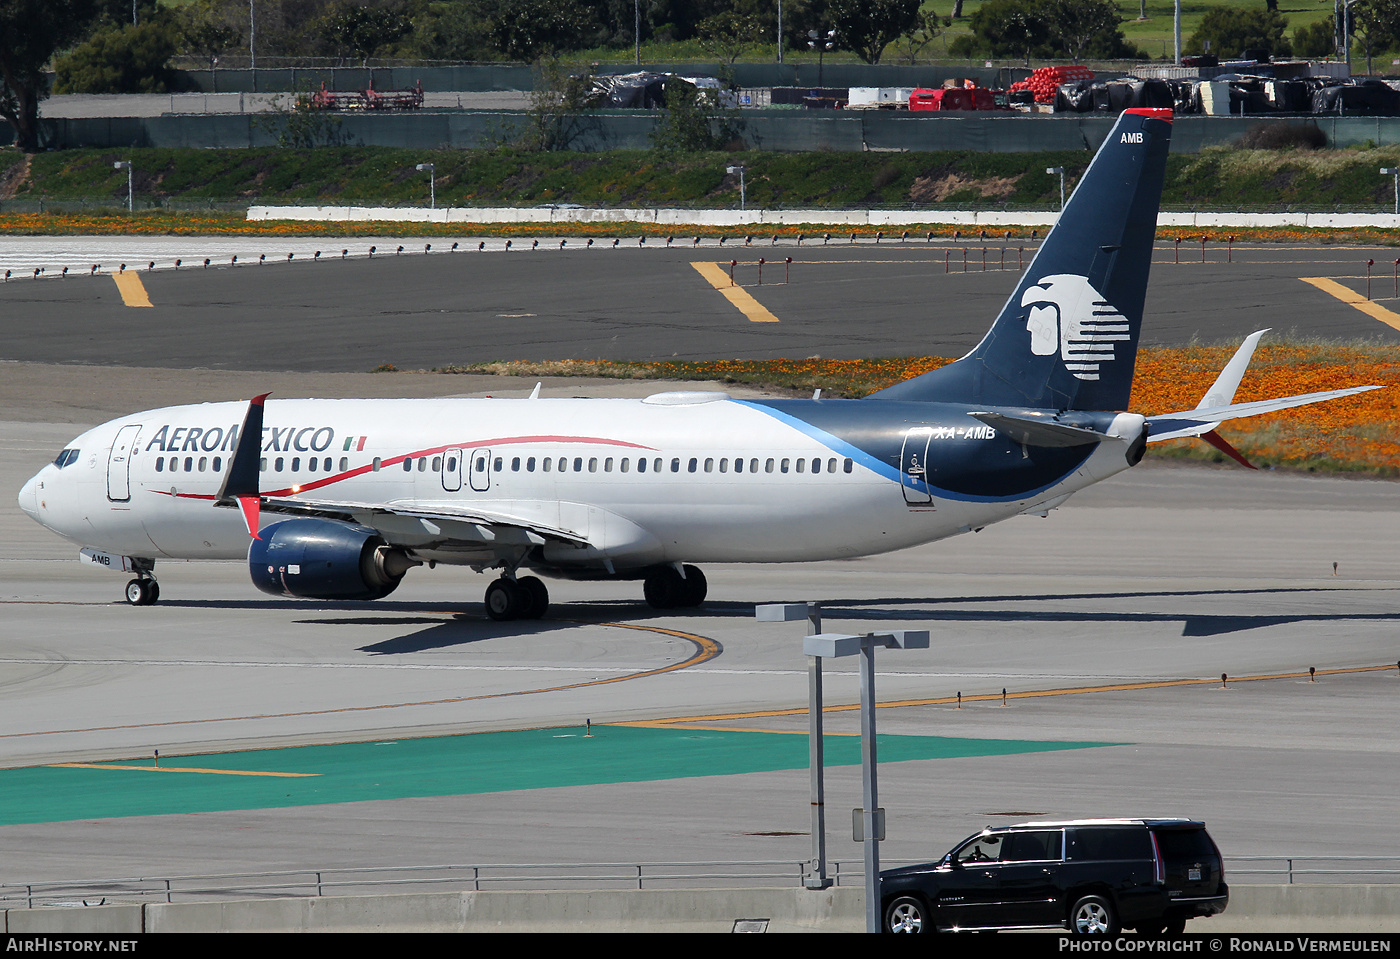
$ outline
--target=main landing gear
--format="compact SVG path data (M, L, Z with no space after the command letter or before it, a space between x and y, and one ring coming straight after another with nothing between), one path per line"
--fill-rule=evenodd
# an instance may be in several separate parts
M497 621L524 619L539 619L543 617L549 605L548 591L544 583L534 575L514 579L503 577L497 579L488 586L484 599L488 617Z
M655 609L693 608L702 604L707 594L707 582L702 570L692 565L684 565L684 577L675 566L659 567L649 572L644 579L644 595L647 603Z
M155 604L158 600L160 595L160 588L158 583L153 577L145 576L130 580L125 589L125 598L128 603L135 606L142 606Z

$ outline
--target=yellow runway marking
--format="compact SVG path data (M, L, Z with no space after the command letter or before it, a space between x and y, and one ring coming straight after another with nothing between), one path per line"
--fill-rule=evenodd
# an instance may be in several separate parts
M1197 678L1012 692L1006 694L1006 700L1022 699L1193 686L1211 686L1220 684L1219 676L1203 679ZM713 724L718 722L800 715L808 713L806 706L796 708L676 717L633 723L616 723L612 725L643 725L653 727L699 724ZM876 708L894 708L915 706L954 705L959 702L958 696L936 698L879 702ZM1312 675L1307 672L1228 677L1228 684L1287 679L1308 679ZM1325 676L1396 670L1396 664L1388 663L1384 665L1318 670L1315 675L1320 678ZM963 695L960 700L963 704L1003 700L1002 693ZM858 711L860 707L858 703L824 706L823 713ZM719 728L712 725L704 728Z
M134 272L128 273L122 272L111 274L122 297L124 304L129 307L152 307L147 292L138 275Z
M729 275L718 262L692 262L692 266L717 290L752 322L773 323L779 322L778 318L760 304L742 288L732 284Z
M1302 281L1315 287L1396 330L1400 330L1400 315L1380 306L1332 279L1324 277L1300 277Z
M137 766L110 764L67 763L50 764L49 768L71 768L158 772L210 774L223 775L297 778L314 777L322 774L212 769L208 768Z

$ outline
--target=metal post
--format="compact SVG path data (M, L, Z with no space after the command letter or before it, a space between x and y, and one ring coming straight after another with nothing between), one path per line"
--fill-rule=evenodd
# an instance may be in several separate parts
M1400 167L1380 168L1381 175L1392 175L1394 179L1395 199L1395 214L1400 217Z
M812 858L804 883L805 888L820 889L830 888L831 882L827 873L824 797L824 743L822 657L808 656L809 697L809 768L812 846ZM822 631L820 603L807 603L807 635L816 635Z
M874 643L862 643L859 660L861 697L862 775L862 814L865 881L866 933L879 933L881 925L881 900L880 896L878 806L875 697L874 680L875 676Z
M420 172L430 172L430 208L435 209L435 163L421 163L416 165L416 170Z
M1063 166L1059 166L1045 169L1048 174L1058 174L1059 178L1060 194L1060 211L1063 212L1065 204L1065 170Z

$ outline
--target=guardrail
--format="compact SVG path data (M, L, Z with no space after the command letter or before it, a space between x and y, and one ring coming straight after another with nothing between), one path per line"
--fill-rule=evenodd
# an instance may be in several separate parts
M180 902L409 892L448 888L465 891L573 888L626 889L749 888L758 885L801 887L805 862L785 860L564 864L537 863L327 868L193 876L152 877L0 884L0 909L152 902ZM1227 857L1226 872L1232 883L1247 875L1251 881L1352 883L1400 882L1400 857L1361 856ZM860 886L864 877L861 860L833 860L828 867L835 886ZM917 863L921 860L885 860L886 867Z

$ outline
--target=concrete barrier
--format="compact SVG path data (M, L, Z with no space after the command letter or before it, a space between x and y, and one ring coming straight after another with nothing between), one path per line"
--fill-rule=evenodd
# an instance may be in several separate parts
M413 894L12 909L4 914L9 933L268 932L529 932L552 931L599 932L730 932L741 920L761 920L770 932L861 932L864 927L863 890L851 886L819 891L792 888L655 890L580 890L457 892ZM1265 932L1400 932L1400 885L1320 885L1232 886L1230 907L1221 917L1193 921L1187 928L1194 933Z
M728 228L811 225L865 227L897 227L933 224L965 226L972 228L1053 226L1059 215L1052 211L843 210L731 210L556 208L444 208L251 206L247 214L247 220L350 221L376 221L410 223L500 224L507 223L587 223L628 222L680 227L699 226ZM1241 213L1163 213L1158 216L1159 227L1200 228L1372 227L1386 229L1400 228L1400 217L1391 214Z

